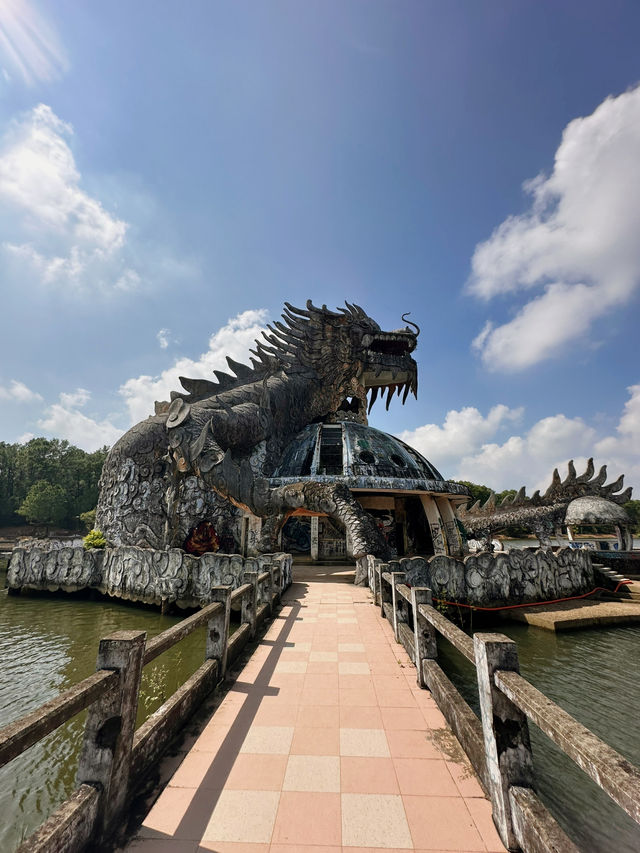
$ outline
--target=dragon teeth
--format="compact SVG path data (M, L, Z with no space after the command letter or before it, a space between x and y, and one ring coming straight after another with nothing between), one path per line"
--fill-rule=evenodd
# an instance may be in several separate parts
M388 390L385 409L386 408L387 411L389 408L390 402L395 390L395 385L390 385L389 387L388 385Z

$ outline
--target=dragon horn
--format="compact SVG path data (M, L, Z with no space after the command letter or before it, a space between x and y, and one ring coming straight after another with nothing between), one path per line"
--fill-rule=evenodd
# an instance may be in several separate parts
M411 312L406 312L401 317L402 321L415 328L416 330L416 338L420 333L420 329L418 325L407 319L406 319Z

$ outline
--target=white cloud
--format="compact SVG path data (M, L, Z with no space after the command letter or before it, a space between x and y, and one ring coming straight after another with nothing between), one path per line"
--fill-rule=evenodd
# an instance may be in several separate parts
M503 428L520 420L523 412L523 408L511 409L501 404L493 407L485 418L476 407L466 407L459 411L451 410L447 414L443 425L427 424L412 431L405 431L398 436L408 444L416 448L439 469L449 470L458 463L461 457L477 452L488 439L492 438Z
M34 433L27 432L18 437L17 443L22 444L26 444L31 440L36 437Z
M9 400L24 403L29 403L39 401L43 399L38 393L34 392L23 383L16 380L12 380L8 388L0 385L0 400Z
M539 289L543 291L525 303L512 320L498 326L489 321L473 343L488 368L509 371L524 369L556 354L567 344L585 340L597 319L630 301L640 281L640 242L637 237L640 227L640 86L617 97L609 97L589 116L573 120L565 129L550 177L540 176L524 185L532 200L528 212L505 220L487 241L476 246L467 290L484 300Z
M164 349L168 348L169 344L169 340L170 330L165 328L158 330L156 337L158 341L160 348Z
M607 464L611 480L624 472L628 485L640 486L640 384L629 388L630 395L613 436L600 436L596 428L579 417L570 418L562 413L540 419L527 430L500 440L498 433L518 419L522 410L511 410L504 406L494 406L485 418L477 409L465 409L448 413L442 426L430 424L402 433L400 437L421 452L449 479L470 481L487 485L497 491L526 485L529 490L546 488L551 481L551 474L556 466L562 475L570 458L574 461L579 474L586 466L587 459L593 455L596 465Z
M171 367L154 377L144 375L127 380L119 389L126 402L132 425L154 413L154 401L169 400L169 395L172 390L181 390L179 376L216 380L212 370L229 370L224 356L229 356L238 361L246 360L254 341L264 327L267 317L266 309L246 310L230 320L210 337L208 349L196 360L184 357L177 360Z
M86 389L81 388L77 388L75 392L67 393L64 392L59 395L60 403L66 408L78 408L84 406L89 400L91 396L90 392Z
M98 449L104 445L113 445L121 435L123 431L108 420L97 421L78 410L90 400L90 393L85 389L78 388L74 393L60 393L59 402L46 408L43 417L38 422L38 426L58 438L67 440L72 444L90 452Z
M106 290L135 288L140 280L138 272L127 268L123 251L128 223L111 215L98 200L90 196L81 186L81 177L68 141L73 133L72 127L55 115L49 106L41 104L13 123L0 143L0 213L3 217L4 250L7 257L31 267L45 284L63 284L77 289Z
M3 62L10 66L23 80L27 85L32 86L37 82L47 82L57 79L68 70L69 64L65 51L53 26L29 0L3 0L0 4L0 56ZM3 75L8 81L10 77L9 72L3 67Z
M640 487L640 385L635 385L628 388L630 397L626 404L614 435L607 436L596 443L596 454L610 464L611 471L620 471L628 474L629 484L637 483Z

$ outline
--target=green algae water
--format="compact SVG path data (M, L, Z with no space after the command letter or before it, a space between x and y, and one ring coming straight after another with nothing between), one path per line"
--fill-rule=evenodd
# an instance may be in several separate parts
M145 630L151 638L182 618L162 616L158 611L111 601L93 601L61 596L9 596L4 588L6 573L0 570L0 727L31 711L95 671L99 639L117 630ZM0 852L10 853L60 805L75 788L75 774L86 713L75 717L0 770ZM202 627L144 668L139 704L138 726L159 707L204 661L206 630Z
M640 703L640 680L637 673L640 660L640 626L626 626L563 632L557 633L529 626L506 622L489 629L505 634L517 642L521 672L530 682L634 764L640 768L640 732L637 714ZM565 755L531 722L530 730L538 794L579 848L587 853L637 853L640 849L640 827L617 806ZM475 672L469 663L446 641L439 639L441 665L475 711L479 713Z

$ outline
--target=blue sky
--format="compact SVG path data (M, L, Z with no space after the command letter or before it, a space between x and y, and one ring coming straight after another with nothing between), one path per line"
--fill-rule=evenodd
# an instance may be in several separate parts
M41 434L65 438L88 449L114 441L131 423L151 413L153 400L167 397L179 373L206 375L229 353L242 358L261 323L278 317L284 301L339 305L346 299L361 304L384 328L396 328L406 310L421 327L419 400L374 408L371 423L408 439L450 477L470 479L499 488L544 485L554 465L589 457L640 486L640 379L637 354L640 271L640 62L637 46L640 8L636 2L515 2L363 0L91 3L3 0L0 4L0 282L3 310L0 382L0 440L15 441Z

